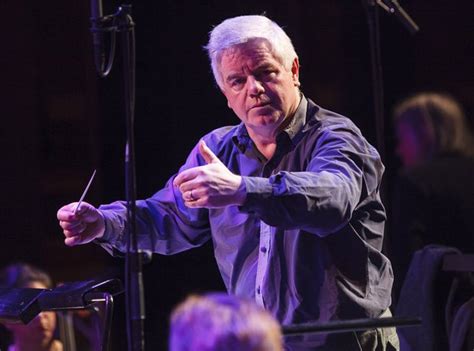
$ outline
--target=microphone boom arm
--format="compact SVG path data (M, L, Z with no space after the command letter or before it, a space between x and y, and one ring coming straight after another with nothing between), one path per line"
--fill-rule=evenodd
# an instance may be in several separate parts
M419 31L419 27L414 21L400 5L397 0L376 0L376 3L382 8L390 14L395 15L398 19L407 29L412 35Z

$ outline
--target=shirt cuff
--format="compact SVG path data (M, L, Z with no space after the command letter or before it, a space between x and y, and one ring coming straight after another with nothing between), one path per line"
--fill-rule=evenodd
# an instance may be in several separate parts
M103 247L109 253L114 256L122 256L116 248L125 247L125 225L121 217L116 215L112 210L99 209L99 211L102 216L104 220L105 230L103 236L94 240L93 242Z
M263 199L267 199L273 195L273 189L270 183L268 178L256 177L251 177L243 176L242 180L245 186L246 192L246 199L243 205L238 208L245 212L252 212L259 206L259 202Z

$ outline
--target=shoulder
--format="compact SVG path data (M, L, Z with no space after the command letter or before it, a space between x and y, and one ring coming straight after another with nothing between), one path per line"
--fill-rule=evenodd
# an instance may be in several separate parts
M308 100L307 125L310 132L317 140L320 147L329 143L338 143L341 147L345 145L352 148L352 147L378 158L379 156L377 150L369 143L360 130L351 119L343 115L327 109L320 107L310 100Z
M321 130L327 131L334 130L345 130L350 131L356 134L361 135L361 131L360 130L351 119L341 114L324 108L314 103L312 100L308 99L307 118L307 122L315 125Z
M227 142L228 141L232 139L236 132L239 127L239 125L234 125L236 126L226 126L215 129L208 133L203 136L202 139L207 143L212 145L216 145Z
M241 127L241 125L234 126L227 126L216 129L204 135L201 139L205 141L209 148L218 156L225 154L234 149L235 145L233 140Z

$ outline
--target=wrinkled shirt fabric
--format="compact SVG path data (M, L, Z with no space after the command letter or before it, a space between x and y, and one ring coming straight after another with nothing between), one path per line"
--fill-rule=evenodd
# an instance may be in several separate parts
M253 299L268 310L284 325L314 321L323 322L332 320L379 317L389 306L393 275L390 262L381 252L385 219L385 210L378 193L384 168L378 153L365 139L358 128L346 117L322 108L303 96L300 104L289 126L278 135L276 152L269 161L258 151L243 124L216 129L202 138L230 171L243 177L247 197L243 205L212 209L192 209L185 206L180 191L173 185L174 175L161 190L148 199L137 201L137 230L139 247L166 255L197 247L212 239L217 264L228 292L244 298ZM99 207L106 221L106 231L99 243L110 252L126 250L126 206L123 201ZM206 164L196 145L179 171Z

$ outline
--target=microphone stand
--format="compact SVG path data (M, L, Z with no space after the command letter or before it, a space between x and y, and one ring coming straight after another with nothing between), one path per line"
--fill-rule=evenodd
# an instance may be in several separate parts
M378 9L382 8L390 14L394 14L401 23L409 30L411 34L415 34L420 29L411 18L403 9L396 0L361 0L366 10L369 30L371 59L372 65L372 83L375 117L377 146L383 161L385 159L384 122L384 98L383 81L381 57L380 34L380 27Z
M107 76L112 68L115 50L115 33L120 33L122 52L122 67L125 103L124 101L127 133L127 139L125 149L125 170L127 214L127 249L125 261L125 283L128 351L143 351L145 347L144 334L145 306L142 266L145 260L150 259L150 255L138 250L136 228L136 183L135 160L134 125L135 97L135 47L134 24L131 14L131 5L121 5L115 14L101 17L95 17L91 19L92 26L91 31L100 33L111 32L109 59L106 66L102 59L96 60L96 69L101 77Z
M391 14L395 14L399 21L409 30L411 34L415 34L420 29L416 24L401 7L396 0L361 0L364 6L366 11L369 30L372 74L372 81L373 101L375 117L376 135L376 139L377 147L379 151L381 159L385 162L385 134L384 111L384 88L382 71L380 37L379 7ZM386 200L386 186L382 186L381 191L381 195L382 201ZM389 250L388 244L388 240L384 240L383 249Z
M383 82L381 56L380 35L380 26L378 10L375 0L362 0L366 8L369 31L370 47L372 75L372 84L374 111L375 115L376 135L377 148L383 161L385 159L384 125L384 99Z

